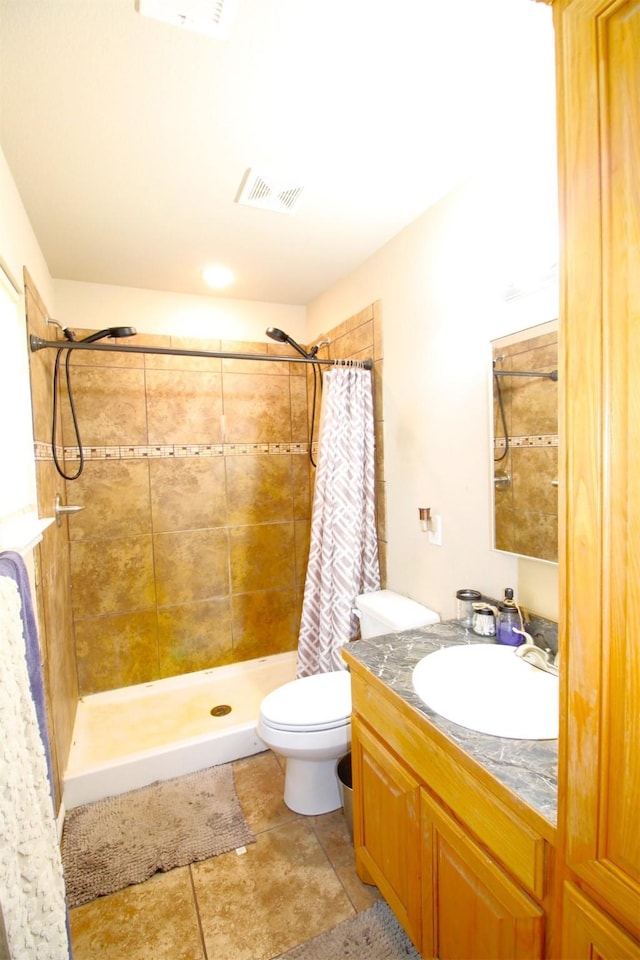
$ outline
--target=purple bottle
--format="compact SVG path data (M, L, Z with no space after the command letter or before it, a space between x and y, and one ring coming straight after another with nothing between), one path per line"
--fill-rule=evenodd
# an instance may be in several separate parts
M497 642L504 645L517 646L521 645L524 641L524 636L514 632L514 628L521 630L521 626L520 615L513 597L513 592L512 588L506 588L504 592L504 599L499 608L499 612L496 631L496 638Z

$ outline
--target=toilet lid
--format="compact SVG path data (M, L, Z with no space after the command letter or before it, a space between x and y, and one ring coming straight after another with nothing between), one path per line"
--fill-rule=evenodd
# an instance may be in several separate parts
M351 693L350 674L346 670L326 673L297 679L278 688L263 699L260 710L263 720L269 725L277 729L288 730L304 729L309 730L321 730L343 725L351 718Z

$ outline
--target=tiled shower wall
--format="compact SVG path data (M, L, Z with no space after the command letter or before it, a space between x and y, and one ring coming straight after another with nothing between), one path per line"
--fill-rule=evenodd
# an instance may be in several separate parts
M301 364L76 351L71 361L71 382L86 464L80 478L67 482L66 501L84 508L69 519L72 600L80 693L90 693L295 649L308 547L310 513L306 370ZM135 341L157 347L281 355L290 349L282 345L139 335ZM68 403L62 399L66 472L73 473L79 464Z
M51 449L53 349L30 354L40 516L52 516L56 492L64 503L82 505L83 510L49 528L36 552L37 599L58 799L79 695L296 647L306 562L314 471L306 455L313 380L310 369L300 364L226 361L76 351L72 359L72 386L86 464L79 479L65 482L55 471ZM374 304L312 340L331 339L318 355L331 358L374 359L373 379L378 485L378 527L382 580L385 584L386 548L382 438L382 346L379 304ZM210 350L284 354L287 346L138 336L138 342ZM46 322L47 311L25 270L28 333L54 340L60 330ZM67 451L66 473L73 473L79 465L66 398L62 390L57 429L60 459Z
M500 382L509 438L509 450L505 456L505 437L494 386L494 478L506 478L495 486L495 541L497 549L557 562L558 552L558 400L557 383L547 378L501 377ZM494 360L499 353L495 369L548 372L558 368L558 350L557 331L494 349Z
M66 503L84 506L69 522L72 601L80 694L95 692L296 648L308 551L313 473L308 456L311 369L300 364L75 351L71 365L72 388L86 463L79 479L67 482ZM374 345L374 307L329 331L331 358L372 356ZM141 336L137 342L190 349L280 355L290 353L287 345ZM67 473L74 473L79 461L66 396L62 397L62 432Z
M34 553L36 589L36 602L46 700L48 729L52 755L56 811L60 806L62 777L66 768L78 698L77 676L70 596L71 586L67 523L65 519L59 526L54 523L44 531L42 542L36 546ZM39 517L53 517L56 492L64 499L64 482L56 473L50 452L54 350L44 350L30 354L30 371L34 437L37 449L49 450L48 455L36 459L36 468ZM24 278L27 322L27 333L46 339L55 339L54 327L46 323L47 310L26 270Z

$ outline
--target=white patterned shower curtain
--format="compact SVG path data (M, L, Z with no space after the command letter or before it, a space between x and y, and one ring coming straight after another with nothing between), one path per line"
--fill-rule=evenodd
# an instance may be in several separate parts
M340 652L343 644L357 636L358 622L353 612L354 600L359 594L378 590L380 586L375 510L375 481L373 408L370 370L346 366L334 368L324 375L322 417L312 515L310 548L298 645L297 677L302 677L346 668Z

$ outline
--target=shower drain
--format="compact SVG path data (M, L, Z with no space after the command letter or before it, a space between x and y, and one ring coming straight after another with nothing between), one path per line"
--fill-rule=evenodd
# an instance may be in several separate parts
M210 711L210 714L215 717L219 717L227 715L232 711L232 706L225 704L215 705Z

